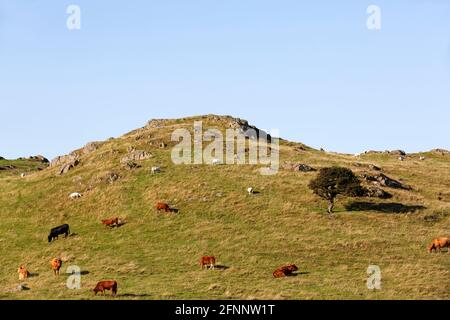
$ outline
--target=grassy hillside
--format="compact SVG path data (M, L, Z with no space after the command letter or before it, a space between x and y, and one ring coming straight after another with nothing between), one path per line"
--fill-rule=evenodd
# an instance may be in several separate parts
M305 173L284 169L272 176L259 175L258 166L242 165L174 165L170 158L172 146L170 135L175 128L185 127L192 131L193 120L201 117L166 121L156 126L147 126L120 137L97 144L95 150L78 149L80 164L65 174L58 175L60 165L34 172L23 178L16 174L0 172L0 299L94 299L92 290L98 280L114 278L119 282L119 299L425 299L450 299L450 254L429 254L425 248L435 236L450 236L450 154L434 152L408 155L405 161L399 161L396 155L384 153L367 153L359 157L318 151L293 142L280 141L280 162L304 163L316 168L334 165L346 166L357 173L368 170L364 165L373 164L379 166L384 174L412 186L412 191L384 188L394 196L386 200L367 198L340 198L334 216L326 215L326 203L314 196L307 186L316 173ZM141 168L126 170L119 160L130 152L131 148L151 152L152 158L137 162ZM83 270L81 290L67 290L65 272L68 265L77 265ZM379 265L382 272L382 289L370 292L366 286L368 265ZM47 238L50 228L69 222L73 235L48 244ZM298 276L279 279L272 278L273 270L286 263L294 263L300 268ZM212 271L201 271L198 262L202 255L215 255L224 268ZM100 219L119 216L128 223L111 231L100 224ZM224 129L229 118L204 117L204 128L214 127ZM177 214L157 213L154 208L156 201L164 201L179 209ZM55 257L61 257L63 261L61 276L53 276L48 262ZM35 275L23 282L18 281L17 267L23 263ZM10 293L19 283L25 283L30 290ZM149 169L153 166L161 166L163 173L152 175ZM82 199L70 200L68 196L72 192L83 193ZM357 210L350 211L345 208L353 202L360 202ZM259 193L249 196L245 190L252 185ZM109 179L112 173L119 175L119 180ZM169 146L160 148L161 141Z

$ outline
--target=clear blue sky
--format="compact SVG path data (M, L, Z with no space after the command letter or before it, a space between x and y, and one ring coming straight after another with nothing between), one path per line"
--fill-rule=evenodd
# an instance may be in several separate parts
M11 158L39 154L52 158L82 146L87 142L120 135L145 124L148 119L212 113L239 116L264 129L278 128L282 137L329 150L352 153L372 149L404 149L411 152L439 147L450 148L450 0L348 0L344 1L254 0L207 0L129 1L83 0L61 1L0 0L0 156ZM377 4L382 10L382 30L373 32L366 28L367 6ZM71 3L81 7L81 30L69 31L66 27L66 8Z

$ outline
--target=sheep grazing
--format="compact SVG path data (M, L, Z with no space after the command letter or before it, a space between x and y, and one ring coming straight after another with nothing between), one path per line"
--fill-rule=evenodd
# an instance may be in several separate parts
M21 178L25 178L26 176L26 174L25 173L21 173L20 177L21 175Z
M254 189L251 187L250 186L247 190L248 194L250 195L254 193Z
M76 192L69 195L70 200L71 199L76 199L81 198L81 194Z
M401 156L397 159L400 161L404 161L405 159L405 157Z
M161 168L159 167L152 167L151 169L151 173L154 174L159 173L161 172Z
M213 160L212 158L212 163L213 165L217 165L220 164L220 160L216 158L214 158Z
M424 156L420 156L419 160L420 159L422 161L426 160L425 159L425 157Z

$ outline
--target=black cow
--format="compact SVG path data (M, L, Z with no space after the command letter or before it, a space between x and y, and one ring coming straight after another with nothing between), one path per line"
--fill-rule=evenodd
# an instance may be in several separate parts
M70 233L70 229L68 224L64 224L62 225L51 229L50 233L48 236L48 242L50 242L55 238L57 239L60 234L64 234L66 238Z

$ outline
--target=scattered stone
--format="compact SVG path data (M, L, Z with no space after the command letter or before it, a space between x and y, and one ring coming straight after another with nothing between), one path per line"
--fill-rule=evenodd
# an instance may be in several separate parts
M129 161L124 164L125 169L130 170L136 169L141 167L140 165L132 161Z
M353 164L357 167L361 167L365 168L364 167L374 171L381 171L381 168L377 166L372 164L357 163Z
M145 151L140 150L136 150L131 152L121 159L121 163L126 163L132 161L136 161L145 160L150 158L154 156L150 153Z
M118 180L120 177L117 173L113 172L109 172L106 176L106 180L111 184Z
M310 172L317 171L316 169L308 165L300 163L296 163L284 162L286 163L282 166L284 169L291 170L301 172Z

